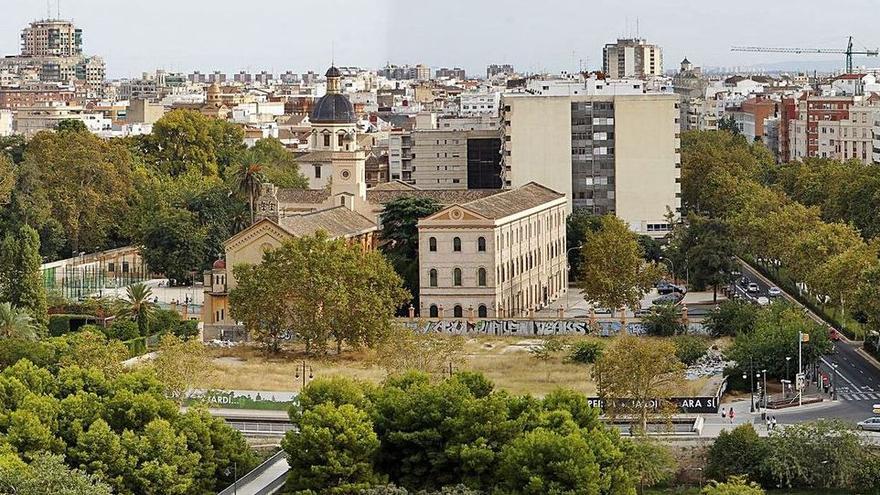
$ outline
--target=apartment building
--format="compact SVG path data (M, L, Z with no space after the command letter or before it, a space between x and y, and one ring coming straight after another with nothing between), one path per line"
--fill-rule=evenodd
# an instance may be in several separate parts
M614 214L626 222L634 232L659 237L668 233L671 227L666 219L667 211L680 212L680 133L678 96L672 94L546 96L523 94L505 94L502 101L503 135L503 172L506 187L517 188L534 181L566 195L569 208L585 208L597 214Z
M4 109L0 108L0 137L3 137L12 135L14 127L14 114L12 110Z
M35 20L21 32L21 55L25 57L72 57L82 55L82 30L76 27L72 22L58 19Z
M15 110L19 108L31 107L54 102L70 102L74 100L75 94L74 90L68 87L55 84L48 84L36 83L21 87L9 88L0 88L0 109L8 109Z
M874 115L874 127L873 150L873 160L874 164L880 165L880 113Z
M607 77L614 79L629 78L647 78L663 75L663 67L662 50L659 46L647 43L645 39L631 38L627 39L618 39L616 43L606 44L603 51L603 70Z
M840 160L856 159L866 163L873 163L874 131L875 123L880 113L880 96L820 96L806 95L797 100L797 118L788 122L790 160L808 157L830 158Z
M435 77L438 79L449 79L466 80L466 70L458 67L450 68L444 67L439 69L435 73Z
M742 135L750 142L757 140L763 141L765 136L765 122L766 120L777 116L779 103L762 95L758 95L746 99L738 106L730 109L726 112L734 117L734 121Z
M442 318L505 317L528 316L555 300L567 290L566 249L566 196L534 182L515 189L460 204L454 204L418 222L419 235L420 313L421 317Z
M492 64L487 67L486 74L487 80L499 75L510 76L515 75L515 71L513 66L509 64Z

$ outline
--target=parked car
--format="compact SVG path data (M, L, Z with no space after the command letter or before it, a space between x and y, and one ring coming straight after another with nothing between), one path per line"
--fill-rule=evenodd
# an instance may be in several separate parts
M743 287L747 287L749 284L749 280L747 277L743 276L740 280L740 285Z
M659 295L663 295L675 293L683 294L687 291L683 287L675 285L666 281L661 281L656 287Z
M880 431L880 417L872 417L857 423L857 427L859 430L870 431Z
M753 282L752 282L748 284L747 288L748 292L753 293L758 293L760 289L757 283Z
M593 308L593 312L596 314L606 314L610 315L611 313L611 309L607 308Z
M641 308L635 311L635 317L642 317L650 315L653 311L649 308Z
M680 294L673 292L673 293L662 295L652 300L652 305L661 304L676 304L683 298Z
M779 287L773 286L768 289L768 296L771 297L778 297L782 295L782 291Z

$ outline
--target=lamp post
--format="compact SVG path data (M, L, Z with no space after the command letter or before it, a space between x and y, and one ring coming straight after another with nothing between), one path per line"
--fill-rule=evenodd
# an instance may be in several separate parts
M768 402L767 378L767 370L763 369L762 371L764 383L763 384L763 409L765 413L767 408Z
M233 495L237 495L237 462L233 462L233 468L234 478L233 491L234 489ZM227 467L225 471L225 475L227 476L232 473L230 473L230 469Z
M673 284L676 283L676 279L675 272L674 264L672 260L668 258L664 257L662 257L658 258L662 261L668 262L670 266L670 268L673 278Z
M301 378L302 382L301 391L305 388L308 381L314 378L312 367L303 360L300 365L298 363L295 373L295 378Z

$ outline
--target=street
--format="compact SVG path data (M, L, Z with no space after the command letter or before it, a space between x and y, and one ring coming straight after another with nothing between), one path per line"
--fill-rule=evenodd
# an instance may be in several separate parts
M835 418L854 423L872 416L872 404L880 404L880 370L857 351L861 344L846 341L844 336L840 341L835 342L835 352L823 358L819 370L832 376L831 383L835 390L835 401L830 405L824 407L773 411L779 423L794 423L813 420L821 418L828 419ZM760 291L752 297L766 296L771 283L748 265L742 264L742 272L749 282L757 283ZM738 281L734 284L743 292L747 293ZM793 301L787 294L785 298ZM812 318L819 319L810 313Z

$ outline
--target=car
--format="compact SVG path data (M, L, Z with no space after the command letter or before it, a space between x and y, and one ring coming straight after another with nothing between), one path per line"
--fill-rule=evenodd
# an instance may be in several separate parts
M649 308L641 308L637 310L636 309L635 313L635 317L643 317L652 314L652 310Z
M675 293L683 294L687 291L683 287L675 285L665 281L662 281L656 287L659 295L663 295Z
M757 304L761 306L766 306L770 304L770 299L764 296L761 296L756 299Z
M856 423L859 430L870 431L880 431L880 417L872 417Z
M747 287L749 284L749 280L747 277L743 276L740 280L740 285L743 287Z
M669 293L671 294L662 295L659 297L652 300L652 305L661 304L677 304L682 298L680 294L676 293Z
M750 282L747 287L748 292L753 293L758 293L760 289L757 283L753 282Z
M768 296L771 297L778 297L782 295L782 291L779 287L773 286L768 289Z
M612 312L610 308L606 308L596 307L598 308L593 308L593 313L596 314L606 314L610 315Z
M829 338L833 341L840 341L841 339L841 335L836 329L832 328L830 328L829 333Z

